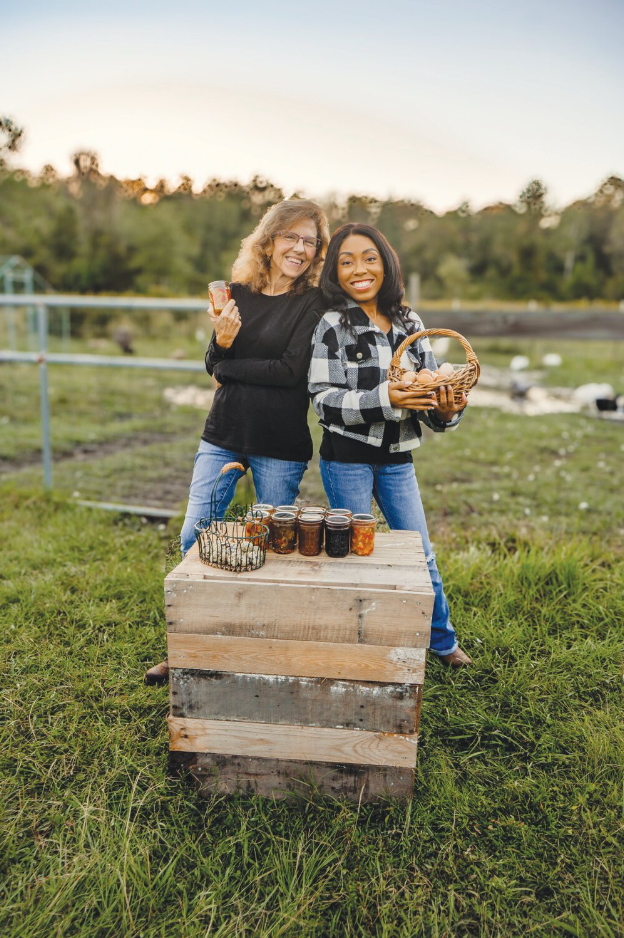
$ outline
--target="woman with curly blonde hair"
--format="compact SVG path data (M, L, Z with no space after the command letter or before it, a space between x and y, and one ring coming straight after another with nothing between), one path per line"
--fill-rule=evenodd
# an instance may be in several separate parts
M251 469L257 501L274 505L292 504L299 493L300 483L313 451L307 420L308 406L307 373L310 360L312 334L323 313L323 299L316 285L329 240L328 220L320 207L309 200L294 199L281 202L267 211L253 232L242 242L240 252L232 268L231 299L219 315L208 310L215 330L206 355L206 369L219 383L195 459L186 515L181 534L183 553L195 542L194 525L210 513L211 492L216 479L217 516L222 518L233 497L241 471L219 475L225 463L236 461ZM147 683L160 683L169 679L166 660L147 672Z

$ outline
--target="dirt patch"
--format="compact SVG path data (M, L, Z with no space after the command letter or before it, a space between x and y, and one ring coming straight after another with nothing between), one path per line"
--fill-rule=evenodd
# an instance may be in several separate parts
M188 434L179 435L165 434L154 432L139 432L132 435L99 442L79 443L71 453L63 453L53 457L53 465L77 462L87 462L102 458L124 450L131 450L151 445L181 441L188 438ZM0 458L0 474L7 474L16 473L40 465L42 461L42 456L40 452L34 452L15 460Z

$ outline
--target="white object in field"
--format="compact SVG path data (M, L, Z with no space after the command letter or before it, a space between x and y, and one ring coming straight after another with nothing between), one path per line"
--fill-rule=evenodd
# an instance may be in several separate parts
M562 357L557 353L548 353L543 356L542 364L547 367L560 367L562 364Z
M528 357L523 355L516 355L511 359L509 367L511 371L517 371L526 370L529 366L530 362Z
M576 388L573 395L574 399L584 404L593 404L597 399L604 398L614 398L614 390L611 385L604 383L587 383Z
M437 360L444 359L447 355L450 344L450 337L443 336L430 340L433 353Z
M204 329L199 328L195 332L195 338L198 342L202 342L203 343L206 339L206 333Z
M206 410L210 408L212 404L214 396L214 391L191 385L186 386L170 387L164 389L163 396L166 401L176 406L188 406L197 408L201 410Z

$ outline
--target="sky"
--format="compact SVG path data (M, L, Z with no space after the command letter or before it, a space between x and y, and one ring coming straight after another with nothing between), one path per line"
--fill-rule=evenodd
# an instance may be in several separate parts
M165 178L175 185L181 174L191 175L198 190L212 177L248 181L255 173L270 179L290 195L294 190L311 197L352 193L415 199L440 212L469 201L475 209L500 200L513 202L532 177L544 180L554 207L590 195L609 174L624 175L624 123L622 119L624 0L432 0L363 0L179 2L112 0L98 8L75 0L0 0L0 112L25 128L27 141L13 162L37 172L47 162L64 175L71 171L71 155L78 149L96 150L103 171L124 177Z

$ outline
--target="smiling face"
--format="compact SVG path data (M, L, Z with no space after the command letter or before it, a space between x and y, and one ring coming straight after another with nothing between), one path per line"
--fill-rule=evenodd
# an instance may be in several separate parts
M356 234L351 234L344 241L340 247L338 258L337 275L339 285L346 294L360 304L372 301L380 291L384 278L384 266L379 251L372 240L364 235Z
M271 267L274 272L289 281L294 281L308 269L315 257L317 249L305 247L301 238L314 238L318 237L317 225L311 219L303 218L288 225L288 231L301 236L296 244L289 243L279 234L275 236L272 242Z

